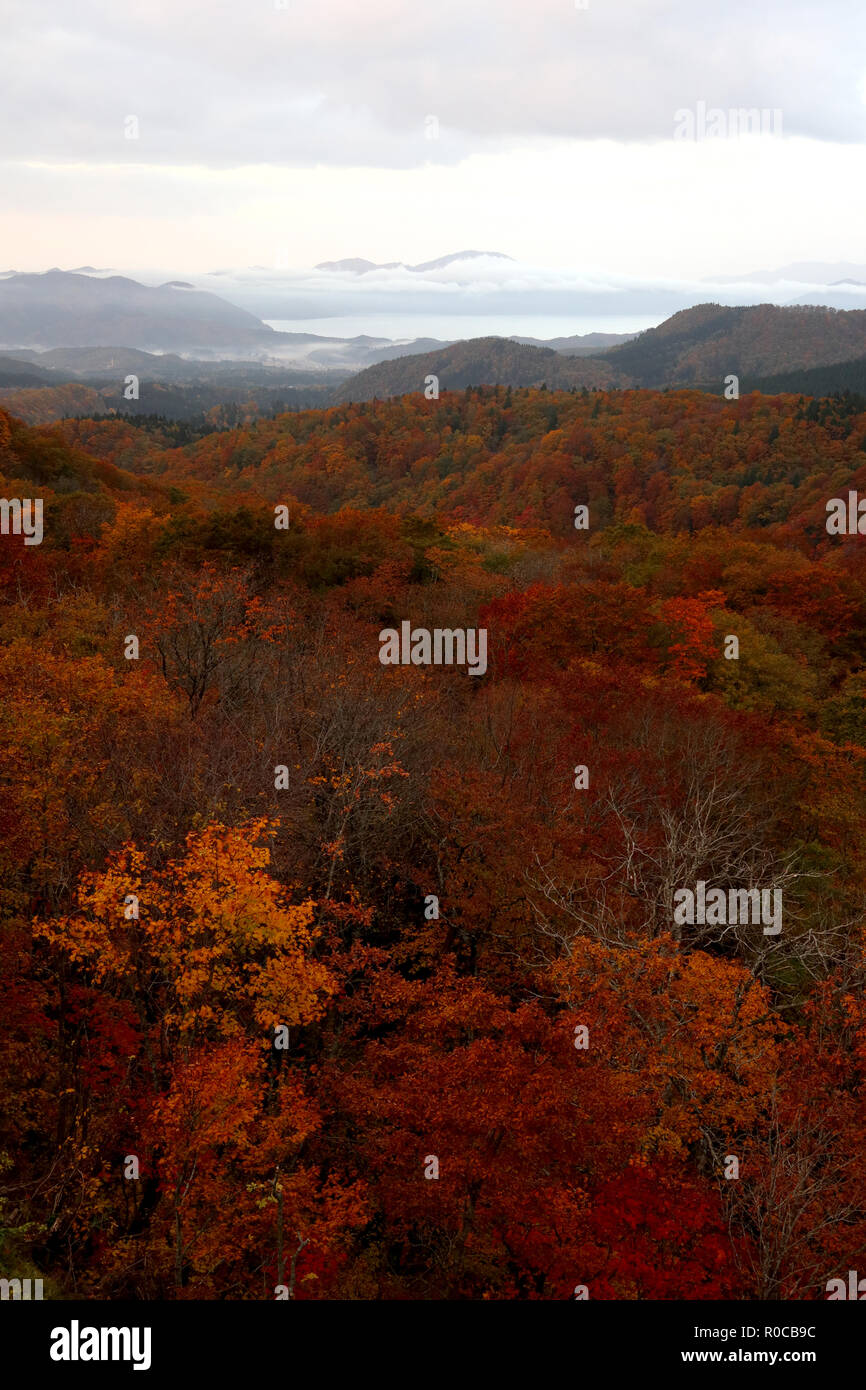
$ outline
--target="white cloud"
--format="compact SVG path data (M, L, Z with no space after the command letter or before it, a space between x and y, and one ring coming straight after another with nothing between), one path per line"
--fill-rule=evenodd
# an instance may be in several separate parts
M866 15L862 0L761 0L731 0L717 5L691 0L593 0L585 12L566 0L438 0L434 6L407 0L289 0L283 10L269 0L149 0L143 5L116 4L116 0L80 0L71 8L60 0L9 0L4 21L5 80L0 85L0 113L6 158L208 165L217 168L254 164L410 167L489 152L518 137L668 139L676 110L703 101L720 108L781 108L787 134L856 142L866 134L861 87ZM123 117L139 115L141 140L123 141ZM424 139L424 119L432 113L440 120L440 140Z
M535 266L593 267L650 277L728 274L799 259L857 259L864 216L863 167L866 115L862 92L866 7L861 0L725 0L593 0L584 12L567 0L288 0L283 10L271 0L75 0L6 0L0 78L0 192L5 264L38 270L50 264L151 265L192 270L276 262L301 265L358 254L374 260L419 261L468 246L501 250ZM698 105L782 110L784 139L674 141L676 111ZM140 139L124 139L124 119L138 116ZM424 138L428 116L438 118L439 139Z
M505 252L526 266L569 268L587 278L615 273L659 280L733 275L804 260L861 262L866 209L866 183L854 175L864 148L806 140L769 138L641 145L611 142L526 141L505 153L473 156L453 167L432 165L412 170L327 168L287 170L258 166L240 170L82 165L0 166L6 208L2 216L5 268L42 269L49 265L150 266L189 273L257 265L305 266L349 256L417 262L469 247Z

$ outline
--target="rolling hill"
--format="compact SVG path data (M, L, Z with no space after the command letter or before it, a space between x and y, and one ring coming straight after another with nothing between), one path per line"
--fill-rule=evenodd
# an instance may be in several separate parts
M508 339L489 337L457 342L439 351L408 356L389 362L380 363L361 372L334 390L334 401L357 401L395 396L424 390L427 375L436 375L441 390L496 383L514 386L538 386L545 384L552 389L569 389L573 387L601 388L627 384L625 376L604 359L567 356L550 349L521 344Z
M0 388L11 387L45 387L61 383L65 377L34 363L26 362L11 356L3 355L0 358Z
M740 376L740 389L768 389L760 384L767 378L789 381L792 374L820 370L821 390L842 390L847 383L839 366L866 356L866 311L845 312L819 307L725 307L708 303L676 314L659 325L614 346L606 346L603 335L597 333L594 356L580 351L580 339L555 339L556 350L518 339L484 338L461 341L441 350L379 364L355 375L333 392L333 399L342 401L389 397L423 389L426 375L437 375L440 389L459 389L469 385L496 384L566 389L580 388L708 386L716 382L721 391L727 374ZM780 385L775 390L804 389L808 387Z
M780 307L769 305L734 307L706 304L680 312L630 342L607 351L603 360L634 384L647 387L697 384L716 378L721 384L728 373L755 377L813 368L860 357L866 354L866 311L845 312L819 307Z

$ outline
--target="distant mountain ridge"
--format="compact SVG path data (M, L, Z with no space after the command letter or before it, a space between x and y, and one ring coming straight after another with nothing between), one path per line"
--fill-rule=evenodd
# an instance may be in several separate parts
M824 262L796 262L771 270L754 271L737 275L718 275L711 278L714 284L771 284L785 281L807 283L813 285L837 285L841 279L866 279L866 264L843 262L828 263Z
M318 263L314 268L318 270L337 271L346 271L358 274L364 274L371 270L392 269L403 269L418 273L444 268L456 262L484 257L512 261L514 258L499 252L465 250L413 265L401 262L375 263L363 258L348 258L342 260Z
M46 348L91 346L103 343L120 343L140 349L224 349L266 342L277 335L259 319L211 293L168 284L151 288L125 276L96 277L54 269L43 274L17 273L0 278L0 346Z
M587 334L562 336L544 340L527 336L509 335L511 341L533 346L549 348L565 355L582 356L592 356L634 339L638 333L616 333L592 332Z
M403 343L364 335L349 339L275 331L211 294L163 285L152 291L122 277L98 280L54 270L43 275L0 278L0 344L12 320L24 338L23 310L74 284L73 302L91 307L77 323L77 334L97 340L104 310L116 329L118 316L140 342L167 307L164 323L181 339L216 325L211 336L248 337L239 344L212 345L183 357L184 348L155 354L137 346L68 345L41 351L21 345L0 350L0 388L10 392L41 387L47 393L74 378L81 386L107 387L113 399L128 371L147 383L172 385L172 393L161 392L167 407L191 412L195 401L208 405L236 398L241 382L261 402L283 399L298 404L310 394L336 402L384 398L423 391L429 377L437 377L440 391L483 385L548 386L551 390L690 387L722 390L728 375L740 378L740 390L814 390L861 389L866 358L866 309L843 311L823 307L725 306L710 302L680 312L638 335L592 334L567 336L544 342L523 337L489 336L447 343L432 338ZM68 302L54 309L54 328L72 313ZM43 393L38 403L40 412L51 411L51 396ZM57 395L57 411L63 413L69 392ZM139 305L138 319L122 318ZM202 319L202 304L215 317ZM31 338L46 330L33 327Z
M335 399L352 401L393 396L423 389L425 376L436 375L441 389L490 384L526 386L546 384L552 389L630 387L659 388L699 385L718 380L720 390L728 374L755 379L839 364L866 356L866 310L842 311L817 307L782 307L767 305L729 308L713 303L678 312L658 326L594 355L569 356L522 340L490 338L468 340L438 351L376 364L343 383L334 393Z

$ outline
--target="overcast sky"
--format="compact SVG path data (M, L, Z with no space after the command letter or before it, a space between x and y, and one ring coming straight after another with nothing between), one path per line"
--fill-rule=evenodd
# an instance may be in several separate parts
M569 0L49 0L3 0L0 34L0 269L90 265L198 270L258 264L306 265L347 256L414 262L467 247L503 251L534 266L578 267L644 277L729 275L804 259L866 261L866 0L590 0L586 10ZM674 138L700 105L722 111L762 109L776 134L741 136L732 129L701 139Z

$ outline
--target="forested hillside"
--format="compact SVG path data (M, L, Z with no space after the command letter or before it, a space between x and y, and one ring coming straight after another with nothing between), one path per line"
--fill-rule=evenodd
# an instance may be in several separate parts
M290 414L183 443L158 421L72 420L33 429L0 412L0 486L5 497L44 499L44 539L0 535L0 913L3 1111L0 1133L0 1237L6 1267L42 1276L52 1297L292 1299L570 1299L579 1285L594 1299L816 1299L863 1259L866 1214L859 1160L866 1134L866 574L862 536L827 532L827 501L866 487L866 416L855 399L487 388ZM487 632L487 669L380 661L381 632L402 625ZM781 892L782 930L675 916L675 893L698 883Z
M433 352L410 355L371 366L334 389L334 398L343 401L361 401L396 396L424 389L427 376L434 375L441 390L500 383L517 387L546 385L550 388L603 387L627 384L628 378L601 358L567 355L546 347L526 345L506 338L489 337L461 341Z
M855 396L809 401L801 397L751 394L736 401L695 391L665 392L558 393L497 387L446 394L432 402L419 393L395 401L363 403L260 420L242 429L212 433L179 452L159 447L164 438L127 421L69 420L56 427L65 439L130 471L168 477L192 489L204 483L229 495L279 501L292 498L319 513L345 507L376 507L487 524L543 526L560 539L571 534L575 503L589 503L593 530L617 522L637 523L663 533L693 533L709 526L797 535L819 548L827 546L825 502L848 477L862 483L866 464L866 419Z
M430 339L398 344L375 338L334 339L303 333L276 335L301 356L282 362L205 361L126 348L63 348L37 354L20 349L23 361L0 357L0 406L31 424L45 424L66 417L105 414L155 415L225 428L289 411L390 398L420 392L435 400L440 392L491 385L568 391L691 387L721 394L735 376L739 395L758 390L766 394L801 392L813 395L863 390L866 355L866 311L839 311L816 307L725 307L710 303L685 310L637 336L599 333L553 339L547 347L534 340L500 337L467 339L442 345ZM134 398L126 390L130 379L135 381ZM358 363L371 360L374 364L356 371Z
M729 372L752 378L828 365L863 356L866 351L866 310L840 311L819 306L801 307L766 305L729 307L706 303L678 313L629 342L610 350L603 359L635 385L654 387L700 383L714 379L721 383Z
M762 378L822 367L831 368L866 354L866 311L767 305L737 308L705 303L680 312L622 344L606 348L600 342L593 355L570 356L564 361L566 339L558 340L563 350L523 345L500 338L471 339L440 350L370 367L334 390L335 399L353 401L394 396L421 390L430 373L437 377L441 390L488 384L557 388L668 387L714 384L720 392L729 373L742 377L741 390L750 389ZM850 383L830 371L826 381L816 382L816 389L837 390ZM768 389L801 389L797 383Z

